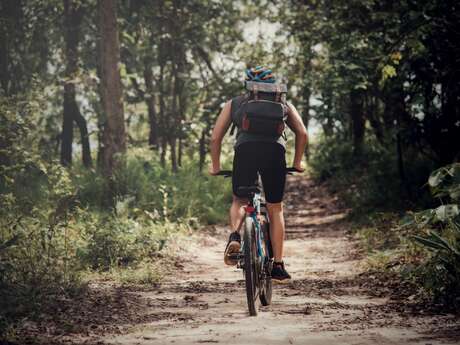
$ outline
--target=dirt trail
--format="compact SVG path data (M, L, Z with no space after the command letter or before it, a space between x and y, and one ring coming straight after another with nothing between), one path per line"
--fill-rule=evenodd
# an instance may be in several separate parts
M352 240L347 236L344 210L339 207L337 199L323 188L302 177L291 177L288 182L287 195L287 238L285 249L287 268L294 278L290 284L275 286L272 306L260 307L258 317L248 317L245 301L245 294L241 271L223 265L222 253L227 234L224 229L208 229L196 239L190 240L190 251L182 263L183 267L174 274L169 281L156 288L145 291L129 291L144 308L144 321L119 335L106 335L102 342L114 344L198 344L208 343L231 344L357 344L460 344L459 320L452 315L432 315L416 308L406 308L400 300L391 297L394 291L387 287L379 288L360 274L361 259Z

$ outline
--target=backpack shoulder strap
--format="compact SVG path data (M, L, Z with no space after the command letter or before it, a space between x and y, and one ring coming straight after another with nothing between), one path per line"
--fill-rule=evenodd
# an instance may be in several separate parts
M236 116L237 112L239 109L248 98L248 96L244 95L243 95L232 98L231 103L231 112L232 126L230 131L230 135L233 135L235 132L236 127L237 129L237 120Z

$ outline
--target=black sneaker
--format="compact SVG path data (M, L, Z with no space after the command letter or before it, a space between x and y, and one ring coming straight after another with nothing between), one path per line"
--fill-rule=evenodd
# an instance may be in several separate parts
M279 262L274 262L271 274L272 280L283 283L288 282L291 278L291 277L287 271L286 271L284 266L284 262L278 263Z
M233 265L233 266L237 264L237 260L232 259L228 256L239 252L241 247L241 238L239 233L235 231L230 234L229 238L224 254L224 260L225 264L229 265Z

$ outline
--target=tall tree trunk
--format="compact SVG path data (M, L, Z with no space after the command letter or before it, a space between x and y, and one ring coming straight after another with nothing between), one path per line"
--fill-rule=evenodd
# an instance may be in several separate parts
M89 136L87 126L87 122L83 115L80 112L77 106L76 101L74 106L76 106L74 114L74 119L79 129L82 148L82 161L84 166L88 168L92 166L92 160L90 147Z
M162 59L160 59L160 71L158 80L159 90L159 110L160 108L159 117L159 139L161 143L161 147L160 162L163 168L166 166L167 137L168 130L166 112L165 94L164 79L164 63Z
M369 121L369 122L378 141L381 145L385 145L384 139L384 135L383 126L380 119L378 112L377 101L377 96L367 93L366 92L365 99L365 109L366 117Z
M73 119L72 98L74 98L74 89L73 94L71 89L75 87L67 82L64 86L64 100L63 121L61 137L61 147L60 160L62 165L66 166L70 166L72 162L72 154L73 132Z
M207 130L205 129L203 129L199 142L199 171L202 172L203 170L206 158L206 134Z
M103 137L104 150L103 161L103 168L106 175L110 177L121 162L117 154L126 152L126 139L124 119L121 78L119 68L120 55L117 23L116 0L98 0L99 25L100 35L101 89L101 96L105 119Z
M178 140L178 160L177 158L178 166L181 167L182 167L183 149L183 140L181 136Z
M171 152L171 157L170 155L171 163L171 167L173 172L177 172L178 168L177 162L176 147L176 142L177 142L176 138L172 137L170 137L169 141Z
M24 37L26 31L21 27L24 20L24 6L21 0L2 0L0 6L0 19L1 23L0 28L0 85L3 90L4 95L8 96L14 94L19 91L19 84L22 78L23 71L21 65L12 63L14 55L18 53L14 42Z
M145 101L146 101L148 109L148 114L150 130L148 143L151 148L156 149L158 148L158 130L157 117L155 105L154 89L153 84L153 78L152 67L148 61L144 61L144 79L146 87Z
M412 199L412 190L410 184L407 180L405 170L404 160L403 153L401 135L399 131L396 136L397 159L397 163L399 175L402 187L404 188L406 192L409 199Z
M161 148L160 159L160 163L163 168L165 168L166 164L166 160L167 144L167 140L165 135L163 135L161 139Z
M64 0L64 8L65 38L66 46L65 50L66 60L66 81L64 87L63 124L61 146L61 163L66 166L71 165L72 159L73 129L73 122L76 122L80 130L82 149L82 159L83 163L86 167L90 167L92 163L88 133L86 121L80 112L76 99L76 92L75 85L73 81L78 71L78 55L79 33L83 12L81 5L73 0Z
M73 117L74 109L76 106L75 96L76 96L75 86L72 80L77 72L78 54L78 28L80 20L80 15L79 10L76 5L72 0L64 0L64 20L65 34L64 32L65 42L66 72L66 79L64 87L63 118L63 122L61 140L61 164L68 167L72 162L73 127Z
M97 165L98 169L103 170L103 163L104 151L103 136L104 130L105 116L103 104L102 99L102 83L98 83L98 92L100 96L98 101L95 101L93 106L97 115L97 139L98 143L97 154ZM101 57L99 53L95 55L97 59L96 70L99 80L102 80L102 68ZM101 52L101 40L97 38L96 43L97 52Z
M353 147L353 155L357 158L361 156L364 142L365 126L365 119L363 111L363 98L362 91L358 90L352 90L350 94L350 112L352 129Z

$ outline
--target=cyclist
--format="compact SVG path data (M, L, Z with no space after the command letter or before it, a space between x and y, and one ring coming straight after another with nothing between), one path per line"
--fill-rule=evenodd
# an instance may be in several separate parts
M285 226L283 212L283 197L286 177L285 140L283 136L277 137L266 137L241 131L239 127L234 148L233 173L232 179L233 201L230 210L230 225L232 230L224 254L224 262L228 265L237 265L236 261L230 259L229 255L240 251L241 239L238 228L245 214L244 207L248 202L237 193L239 186L245 186L254 185L257 180L257 172L261 176L270 222L270 233L273 247L274 261L272 272L272 279L279 282L285 282L291 278L285 268L283 260L283 244L285 232ZM217 119L212 133L210 147L212 163L208 172L212 175L217 175L221 169L220 163L221 147L222 140L231 125L238 107L248 96L242 95L233 98L226 103ZM300 172L304 171L302 164L303 155L307 142L307 132L300 116L295 107L287 101L286 124L295 133L295 151L293 167ZM269 69L262 66L246 70L246 81L261 83L276 83L275 77Z

